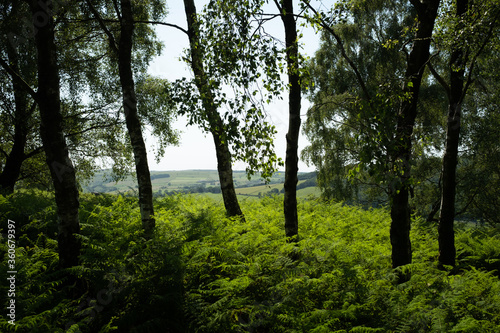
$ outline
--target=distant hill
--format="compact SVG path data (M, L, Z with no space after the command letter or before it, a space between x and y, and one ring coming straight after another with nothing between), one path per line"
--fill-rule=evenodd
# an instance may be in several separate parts
M153 192L158 196L181 192L186 193L203 193L220 195L220 186L217 170L185 170L183 171L151 171L151 177L153 188ZM267 184L257 174L249 180L245 171L234 171L233 176L237 194L244 196L258 197L263 195L278 194L283 191L284 175L283 171L277 172L272 176L271 181ZM130 176L123 180L116 182L111 179L111 174L110 170L101 170L90 180L83 187L84 192L109 193L124 193L137 191L137 182L135 177ZM313 188L308 190L308 194L319 195L319 189L316 188L316 172L310 173L299 173L299 178L298 189Z

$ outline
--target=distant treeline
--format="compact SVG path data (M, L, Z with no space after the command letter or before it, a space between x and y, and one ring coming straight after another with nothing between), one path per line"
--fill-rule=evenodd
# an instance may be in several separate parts
M302 180L307 180L312 179L316 180L317 176L317 172L315 170L314 172L304 173L299 173L297 177L299 181Z
M153 174L150 176L151 180L165 178L169 178L170 176L170 174L165 174L161 173L163 174Z
M186 187L182 189L175 190L169 191L165 190L161 190L161 189L155 192L154 191L154 196L158 197L162 197L180 194L184 194L207 193L212 193L217 194L221 193L221 189L220 186L213 186L207 187L200 185L195 185L197 186Z

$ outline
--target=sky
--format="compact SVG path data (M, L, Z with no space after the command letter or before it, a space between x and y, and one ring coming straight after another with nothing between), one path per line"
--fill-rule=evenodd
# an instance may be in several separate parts
M205 134L196 126L188 126L185 117L180 117L174 124L174 128L181 131L179 146L167 147L164 157L157 163L154 156L155 139L149 135L146 136L146 143L149 147L148 156L150 169L155 171L204 169L217 170L217 163L214 144L211 134ZM150 74L171 80L192 76L187 64L180 60L184 50L189 46L187 35L180 31L171 27L157 26L157 36L165 45L162 55L154 59L149 68ZM285 137L288 125L288 102L287 93L285 92L282 100L269 105L266 108L270 123L276 126L277 132L274 142L277 155L285 161L286 141ZM169 11L165 21L186 28L186 19L182 0L168 1ZM311 27L299 29L303 35L302 41L303 45L302 53L308 56L313 56L319 45L319 37ZM266 30L283 41L284 37L284 31L281 19L279 17L267 23ZM303 162L299 160L299 172L309 172L315 170L314 166L308 166ZM303 97L302 101L302 123L305 123L305 115L309 106L307 99ZM307 139L302 133L299 140L299 152L308 145ZM245 164L241 162L234 162L232 170L245 170ZM196 1L197 10L200 12L205 1ZM269 5L269 12L276 13L276 8Z

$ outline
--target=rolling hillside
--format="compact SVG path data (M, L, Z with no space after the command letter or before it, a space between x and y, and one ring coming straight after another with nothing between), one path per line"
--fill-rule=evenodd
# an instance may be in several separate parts
M192 193L201 193L206 194L214 198L220 197L220 188L217 171L215 170L185 170L183 171L155 171L151 172L153 191L157 196L163 196L177 192ZM282 192L284 179L284 172L278 172L272 177L270 182L267 185L258 175L249 180L245 171L234 171L233 176L237 194L243 197L253 197L257 198L266 195L278 194ZM90 180L83 187L84 192L105 193L124 193L137 191L137 183L134 177L130 176L123 180L116 182L111 179L109 170L103 170L99 172ZM305 197L312 195L319 196L320 192L315 185L316 173L299 173L298 194Z

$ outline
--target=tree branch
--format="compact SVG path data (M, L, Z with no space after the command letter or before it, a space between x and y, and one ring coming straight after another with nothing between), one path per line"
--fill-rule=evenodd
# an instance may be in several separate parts
M26 154L24 154L24 159L27 159L32 157L42 152L43 150L43 146L41 146L36 148L30 152Z
M120 22L122 21L121 15L118 4L116 0L113 0L113 3L115 11L117 14L117 16Z
M87 128L78 132L69 133L65 135L65 139L66 138L83 134L84 133L97 129L102 129L114 126L115 125L117 125L114 123L110 123L112 124L97 125Z
M430 61L427 64L428 67L434 77L438 82L444 89L448 98L449 101L450 99L451 89L450 87L444 78L440 75L437 72Z
M181 31L185 34L188 35L188 31L185 29L177 25L164 22L155 21L141 20L134 20L133 24L134 23L143 23L150 24L161 25L171 27L177 29Z
M496 26L495 23L498 19L500 14L500 11L498 11L495 17L495 18L491 24L488 32L487 35L484 40L479 49L472 59L468 75L467 74L467 79L461 98L461 102L465 97L466 93L473 81L472 78L472 73L476 63L477 59L484 49L490 40L493 34L493 30L494 30Z
M113 35L110 31L106 26L103 20L98 12L91 2L90 0L86 0L87 3L91 12L92 12L94 16L97 20L100 26L101 27L108 37L110 46L115 53L118 54L118 47L115 39Z
M177 29L186 34L188 34L187 30L177 25L165 22L156 21L142 20L134 20L133 23L143 23L148 24L161 25L171 27ZM116 23L121 23L121 19L118 20L114 19L106 19L102 18L99 20L103 22ZM91 19L68 20L68 21L73 22L85 22L90 21L95 19L93 18L89 18ZM83 37L87 36L86 35L85 33L82 37ZM100 24L101 26L102 28L102 24Z
M458 212L453 216L456 217L464 213L468 210L469 207L472 203L479 192L479 187L470 198L466 205Z
M278 0L274 0L274 2L280 12L279 16L280 15L282 18L283 12L282 14L283 9L284 8L280 5Z
M12 69L4 59L0 58L0 65L10 74L13 79L14 80L18 83L32 96L35 101L38 99L37 94L27 82L13 69Z

